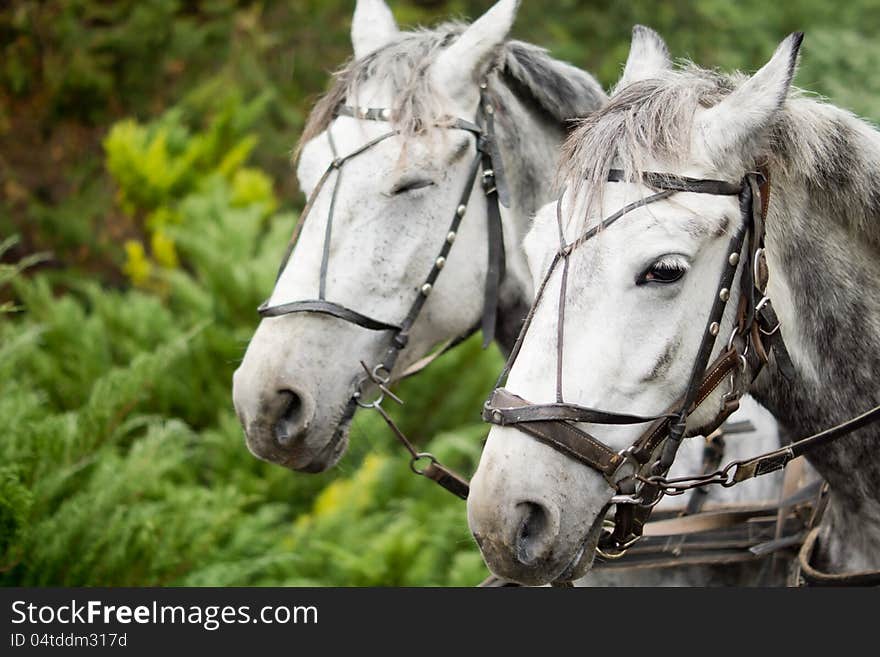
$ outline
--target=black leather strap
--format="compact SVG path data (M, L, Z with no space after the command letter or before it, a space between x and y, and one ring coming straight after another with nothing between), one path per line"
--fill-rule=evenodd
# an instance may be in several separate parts
M367 108L355 107L347 105L338 105L335 111L337 116L345 116L356 119L378 121L386 122L392 120L392 113L390 109L384 108Z
M494 110L484 106L482 114L486 127L485 133L478 138L477 149L481 153L482 175L482 186L487 198L487 229L488 249L487 270L484 291L484 305L481 324L484 350L494 340L500 299L500 286L505 274L505 266L506 258L502 223L499 204L509 207L509 200L503 166L494 130Z
M784 447L746 460L738 461L728 465L725 470L736 467L731 481L736 483L781 469L791 460L819 447L826 445L857 430L880 420L880 404L873 408L849 420L823 431L794 442Z
M697 179L665 173L647 172L642 175L642 181L649 187L676 192L684 192L717 195L729 195L734 196L739 194L743 187L742 183L732 183L725 181ZM627 178L622 170L616 169L611 169L607 178L608 182L634 182Z
M389 330L398 331L401 327L374 319L334 302L323 300L305 300L270 306L264 303L257 310L262 317L276 317L297 312L309 312L330 315L370 330L376 330L380 331Z

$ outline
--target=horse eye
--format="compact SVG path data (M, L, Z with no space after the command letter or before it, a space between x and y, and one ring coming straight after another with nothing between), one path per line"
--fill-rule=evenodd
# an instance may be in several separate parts
M393 186L390 192L392 196L401 194L423 188L436 184L432 180L426 179L407 179L400 181Z
M637 278L636 285L642 285L650 283L665 284L670 284L679 280L687 273L688 269L686 264L676 259L664 258L655 262Z

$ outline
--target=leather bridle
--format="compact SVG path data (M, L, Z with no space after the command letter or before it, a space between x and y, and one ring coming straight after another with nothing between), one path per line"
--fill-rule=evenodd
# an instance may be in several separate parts
M644 173L641 181L655 192L627 205L571 242L565 242L561 212L562 196L556 206L560 245L541 283L521 331L489 400L484 405L483 418L493 424L513 427L601 474L615 492L609 504L616 505L613 523L607 520L596 551L605 558L617 558L639 539L654 506L667 494L679 495L690 489L713 484L729 487L744 480L781 469L793 458L834 440L880 418L880 406L835 427L754 458L730 463L720 470L694 476L666 479L686 430L687 418L725 382L729 383L718 412L711 421L690 429L688 433L709 435L736 409L743 394L773 353L779 373L790 379L794 371L779 330L779 323L765 290L769 276L764 255L764 227L769 203L770 181L766 170L747 173L739 183L697 179L652 172ZM682 192L738 197L741 219L729 240L724 264L684 394L663 414L644 416L605 411L564 402L562 380L565 306L570 255L580 246L632 211ZM500 386L508 377L551 276L561 262L562 266L558 311L556 355L556 403L533 404ZM617 451L575 424L580 422L603 425L651 424L628 449ZM741 295L731 336L722 352L710 363L733 282L739 269ZM622 170L610 170L608 182L623 182L627 180Z
M267 300L257 310L263 318L276 317L296 313L313 313L329 315L366 329L390 332L389 342L382 360L371 367L361 362L366 372L356 382L355 390L343 413L340 425L353 415L357 407L377 409L390 425L390 419L380 405L386 395L399 402L388 388L392 379L392 372L401 352L408 344L410 332L446 263L447 258L455 241L478 175L487 200L488 261L481 321L396 377L400 379L422 369L440 355L463 341L478 330L482 331L484 349L494 339L499 304L500 288L505 272L505 254L500 205L509 206L509 197L495 131L494 118L495 110L488 96L488 81L480 84L480 98L475 123L459 118L437 127L466 131L475 137L476 153L470 165L462 192L440 249L405 316L398 324L383 321L326 298L326 284L336 202L344 164L400 132L393 129L376 137L344 156L339 155L329 127L327 133L333 159L318 181L299 218L278 271L276 284L287 265L305 221L322 189L335 171L336 177L333 185L324 237L317 298L294 301L271 306ZM439 464L432 455L417 452L400 433L403 444L411 452L413 469L433 479L459 496L467 496L467 485L453 473ZM370 121L392 122L394 111L387 108L370 108L341 105L335 109L335 115ZM364 387L369 384L378 388L378 396L370 402L364 399ZM418 470L414 464L423 457L431 462L424 470Z

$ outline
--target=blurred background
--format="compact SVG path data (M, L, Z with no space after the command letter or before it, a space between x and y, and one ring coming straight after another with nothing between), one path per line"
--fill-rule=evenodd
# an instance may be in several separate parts
M0 584L13 585L474 585L488 574L467 530L464 504L413 473L376 414L357 416L350 451L334 472L316 476L295 474L251 457L231 406L231 376L258 321L255 308L269 293L282 250L303 201L288 157L311 106L351 51L349 37L353 0L197 1L6 0L0 11ZM639 21L660 31L676 57L689 57L701 65L752 70L763 64L783 37L794 29L807 32L797 84L871 119L880 119L880 3L875 0L828 1L704 0L523 0L514 33L595 74L606 88L613 84L627 55L631 26ZM477 414L500 366L499 354L470 341L403 386L406 408L394 410L404 429L461 472L473 471L486 431ZM389 0L401 27L455 18L475 18L493 4L488 0Z

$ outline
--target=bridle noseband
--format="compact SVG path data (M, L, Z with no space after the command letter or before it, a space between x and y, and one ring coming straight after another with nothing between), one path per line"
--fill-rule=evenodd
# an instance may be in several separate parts
M663 477L669 471L685 432L688 418L725 380L731 383L717 416L699 429L707 434L719 427L737 407L746 387L742 381L747 364L751 366L752 379L767 360L768 351L775 350L778 364L787 360L778 330L769 330L779 325L764 294L767 270L743 265L740 283L743 292L735 326L725 349L710 363L730 293L740 263L758 262L762 257L769 182L766 172L748 173L740 183L697 179L652 172L643 175L642 182L655 193L628 204L570 243L565 240L561 213L562 197L556 205L560 246L540 285L533 304L494 391L482 410L484 419L500 426L512 426L600 473L617 494L611 499L616 506L614 526L600 540L600 554L614 558L641 536L641 530L652 509L664 494L683 492L688 487L669 485ZM726 257L684 395L664 413L646 416L609 412L564 402L562 376L565 304L570 256L577 248L633 210L667 198L678 192L738 196L741 219L727 245ZM562 269L558 310L556 364L556 403L533 404L501 387L514 363L549 280L561 261ZM630 447L619 452L574 424L580 422L605 425L651 424ZM725 475L723 482L716 474L701 476L699 485L710 483L732 484ZM627 181L622 170L610 170L608 182ZM765 348L761 341L775 335L774 341ZM755 340L760 346L750 347Z

